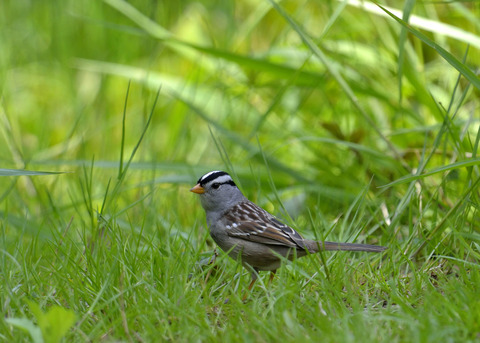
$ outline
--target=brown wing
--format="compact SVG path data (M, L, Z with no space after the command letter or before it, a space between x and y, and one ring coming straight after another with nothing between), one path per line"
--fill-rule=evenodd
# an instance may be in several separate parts
M250 241L271 245L280 245L288 247L305 249L304 240L295 230L284 224L267 212L250 201L237 204L226 212L224 217L227 234L230 236L243 239Z

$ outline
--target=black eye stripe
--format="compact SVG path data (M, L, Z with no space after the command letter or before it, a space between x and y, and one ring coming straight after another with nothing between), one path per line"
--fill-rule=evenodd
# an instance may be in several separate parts
M217 189L222 185L228 184L232 186L236 186L234 182L231 180L228 181L220 183L216 182L212 183L211 187L215 189Z
M232 186L236 186L234 182L231 180L229 180L229 181L221 183L220 185L227 184L231 185Z

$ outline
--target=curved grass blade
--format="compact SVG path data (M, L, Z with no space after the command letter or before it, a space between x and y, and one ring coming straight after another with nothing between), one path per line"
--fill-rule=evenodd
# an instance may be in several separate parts
M432 238L445 230L447 226L445 224L457 211L461 206L465 204L466 200L477 187L480 183L480 178L478 178L465 192L459 200L455 204L442 218L438 224L429 232L423 241L416 250L409 258L415 258L419 253L427 244Z
M315 43L297 22L290 16L287 13L279 4L272 0L268 0L272 6L289 24L301 39L305 45L312 53L325 67L332 76L333 77L362 117L375 132L381 140L385 142L391 152L402 165L405 170L410 170L409 166L404 162L395 146L383 133L366 111L360 103L357 97L350 86L341 74L341 73L338 69Z
M409 15L409 24L419 29L434 33L443 35L452 39L466 43L477 48L480 48L480 37L470 32L453 25L448 24L416 15ZM388 6L384 6L379 9L377 4L373 2L369 2L358 0L347 0L348 5L353 7L360 8L370 13L384 17L388 17L388 13L384 12L385 9L397 17L405 16L405 8L413 3L414 6L416 2L408 0L404 7L404 12ZM475 25L478 23L478 19L475 15L475 11L466 11L464 7L453 2L450 2L451 6L458 10L464 18Z
M423 42L435 50L442 57L453 67L459 71L471 84L480 90L480 78L477 77L473 71L447 51L430 39L425 35L419 31L415 29L405 21L396 16L385 8L379 5L378 6L407 30Z
M232 53L228 51L216 49L211 47L198 45L179 39L172 33L146 16L133 6L125 1L113 0L105 0L103 1L124 15L137 25L148 34L153 37L164 42L170 48L180 54L185 56L184 47L203 54L209 60L219 58L225 61L231 62L231 65L236 71L238 66L245 69L259 71L284 78L290 78L292 74L296 73L295 83L299 85L308 86L315 85L324 78L322 74L313 72L300 70L291 66L274 63L264 59ZM211 67L217 64L215 62Z
M480 158L475 158L467 160L453 163L448 165L435 168L429 171L419 175L406 176L385 185L378 187L383 188L389 187L400 184L406 183L420 179L439 173L444 172L451 170L479 165L480 165Z
M57 174L72 173L70 172L60 172L40 171L19 170L17 169L1 169L0 167L0 176L33 176L38 175L36 176L45 175L53 175Z

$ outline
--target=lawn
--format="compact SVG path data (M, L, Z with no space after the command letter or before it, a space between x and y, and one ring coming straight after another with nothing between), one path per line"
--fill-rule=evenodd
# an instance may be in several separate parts
M291 1L182 1L172 2L107 0L101 1L15 1L0 2L0 308L0 342L151 342L234 341L277 342L480 342L480 78L480 2L425 2ZM210 237L198 196L188 191L201 175L212 170L227 170L246 196L310 239L376 244L388 247L385 253L324 252L283 264L271 283L265 271L243 302L251 278L247 270L218 249Z

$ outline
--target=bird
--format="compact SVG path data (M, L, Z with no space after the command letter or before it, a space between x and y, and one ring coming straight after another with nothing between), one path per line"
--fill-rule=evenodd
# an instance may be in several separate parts
M388 249L383 246L363 244L330 242L305 239L294 229L283 223L274 216L245 197L228 173L223 171L212 171L200 177L194 187L189 190L199 195L202 206L206 214L206 219L210 234L215 243L234 260L240 259L241 263L251 274L251 281L248 287L249 292L257 280L259 271L270 271L270 281L272 281L277 270L281 265L282 260L281 256L290 260L322 251L347 251L382 252Z

